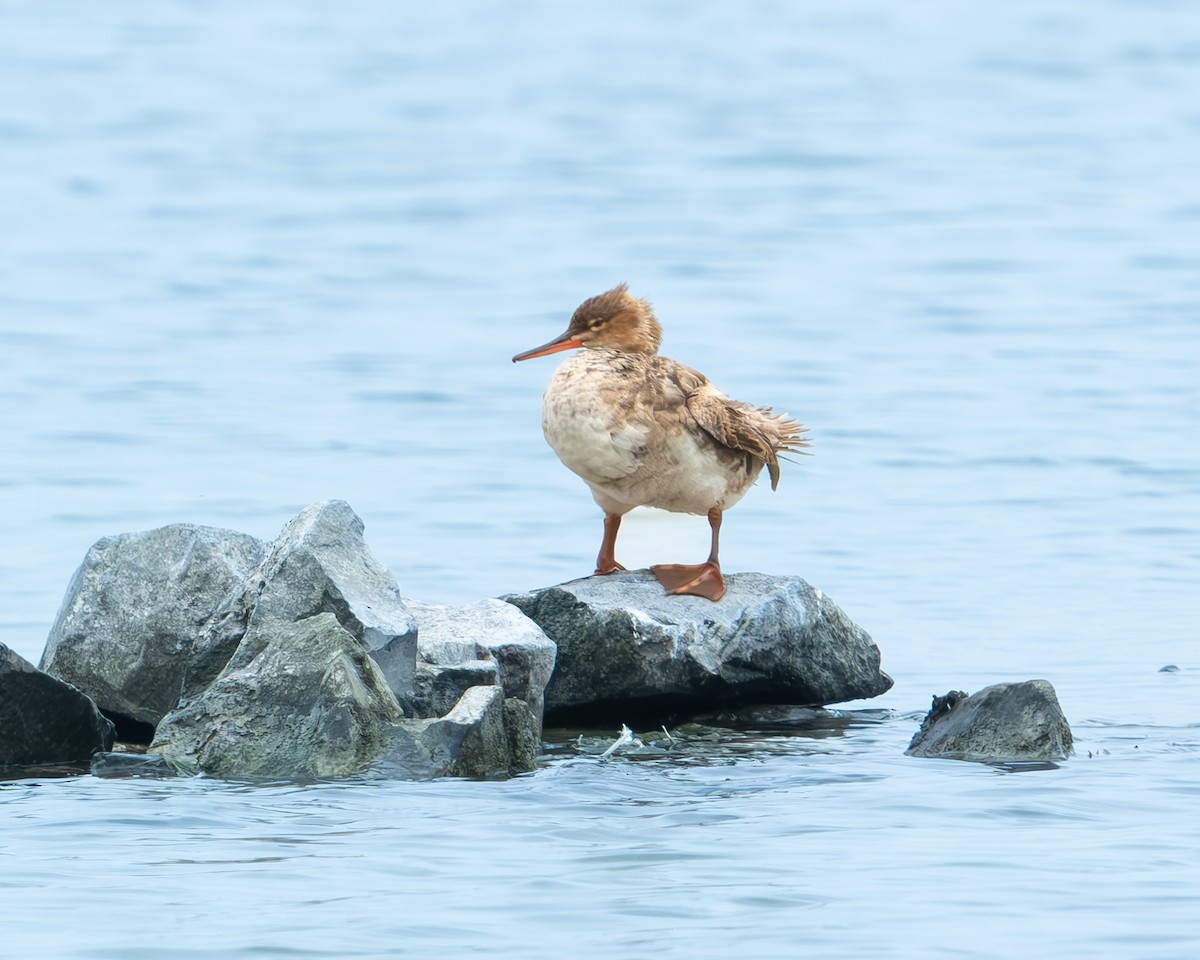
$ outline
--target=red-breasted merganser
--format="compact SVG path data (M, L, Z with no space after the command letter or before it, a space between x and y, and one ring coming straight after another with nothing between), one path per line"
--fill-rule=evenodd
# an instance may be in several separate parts
M717 602L726 592L717 557L722 512L739 501L766 465L774 491L779 481L779 453L799 451L808 444L802 424L768 409L728 399L700 373L657 353L663 332L648 301L631 296L624 284L580 304L564 334L544 345L513 357L514 362L576 348L585 348L558 367L545 394L542 420L545 437L561 461L588 484L598 505L605 511L604 534L594 574L603 575L625 569L615 560L615 543L622 516L639 505L709 517L712 550L705 563L656 565L650 569L669 593L699 595Z

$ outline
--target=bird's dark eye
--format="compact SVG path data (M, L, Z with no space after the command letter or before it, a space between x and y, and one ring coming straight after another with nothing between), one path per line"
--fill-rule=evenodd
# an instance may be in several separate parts
M603 327L606 322L606 318L602 318L591 321L590 328L594 331L596 331Z

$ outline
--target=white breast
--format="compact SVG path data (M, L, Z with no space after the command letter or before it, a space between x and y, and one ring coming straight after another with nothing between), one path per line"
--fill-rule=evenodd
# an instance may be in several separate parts
M644 425L628 422L623 415L620 406L614 403L612 373L593 352L583 351L561 365L553 377L544 397L543 410L543 429L547 441L564 465L591 484L605 484L629 475L637 469L639 453L646 443L649 431Z

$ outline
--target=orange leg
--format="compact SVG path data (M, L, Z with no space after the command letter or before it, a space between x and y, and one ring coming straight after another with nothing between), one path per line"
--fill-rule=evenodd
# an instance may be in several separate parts
M621 516L617 514L606 514L604 520L604 535L597 561L597 565L594 575L606 575L626 569L615 560L615 544L618 531L621 521Z
M716 507L708 511L708 518L711 530L711 551L706 563L689 565L677 564L656 565L650 570L669 593L701 596L713 601L718 601L725 595L726 588L720 569L718 559L719 533L722 520L722 511Z

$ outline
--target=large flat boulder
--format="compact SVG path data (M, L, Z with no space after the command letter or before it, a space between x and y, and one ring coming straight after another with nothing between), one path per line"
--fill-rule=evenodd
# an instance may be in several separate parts
M716 603L698 597L665 595L659 582L646 571L633 571L580 580L505 598L533 620L558 647L557 663L545 694L545 717L547 724L613 724L674 721L712 709L759 704L823 705L877 696L890 688L893 680L880 670L880 652L872 639L821 592L800 578L748 573L726 575L726 597Z
M87 761L97 752L109 750L114 743L114 724L101 714L92 700L73 686L36 668L5 645L0 642L0 766L16 766Z
M987 687L970 696L961 691L952 691L944 696L935 696L930 710L906 751L910 756L993 763L1038 761L1049 762L1065 760L1073 750L1073 738L1053 687L1048 681L1038 679L1014 683L1002 683Z
M267 545L253 537L233 531L189 524L176 524L150 531L103 538L90 548L72 580L52 628L40 663L41 669L85 691L105 713L116 720L125 739L148 739L153 727L175 703L195 639L214 612L238 588L265 553Z

